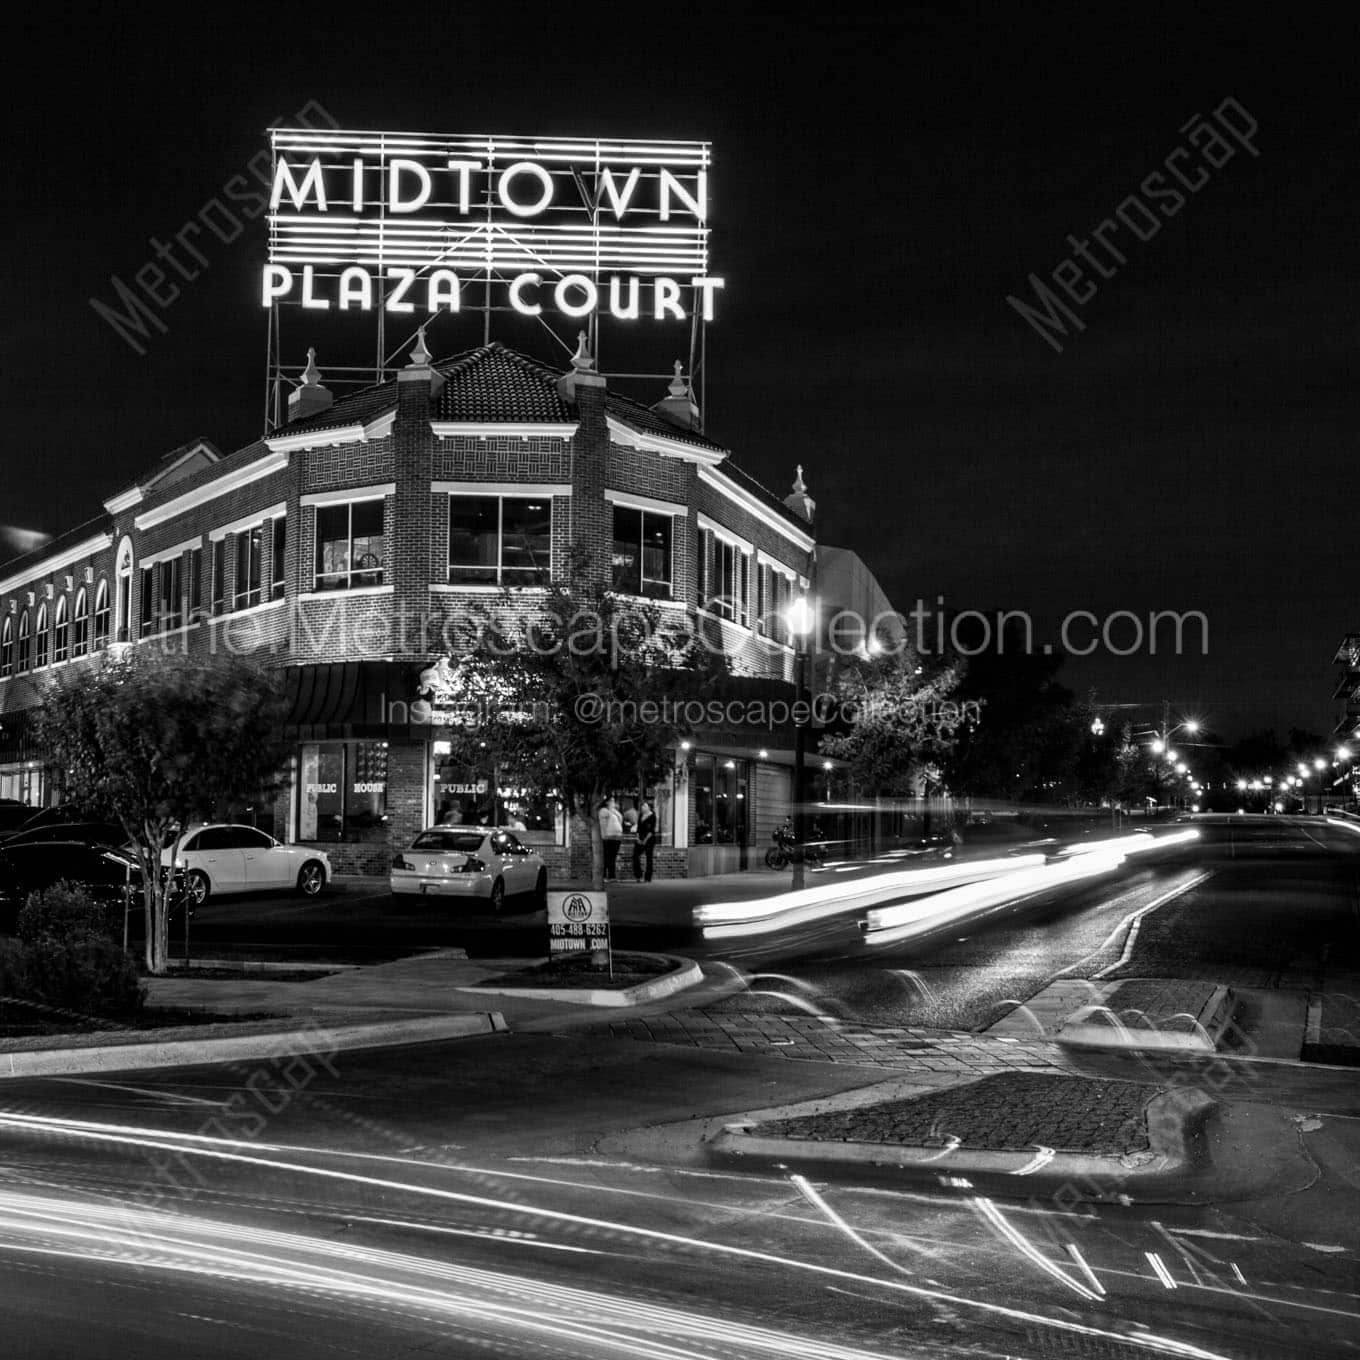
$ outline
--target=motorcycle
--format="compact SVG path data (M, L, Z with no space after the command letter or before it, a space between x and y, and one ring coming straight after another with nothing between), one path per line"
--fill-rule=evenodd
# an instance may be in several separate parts
M774 843L766 852L765 860L767 867L773 870L781 870L800 860L807 865L819 866L825 862L826 852L824 844L817 840L810 841L800 847L791 829L782 826L774 832Z

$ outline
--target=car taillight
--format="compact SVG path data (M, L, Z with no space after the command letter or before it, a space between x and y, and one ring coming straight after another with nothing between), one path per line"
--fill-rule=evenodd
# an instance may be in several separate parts
M415 866L404 855L398 855L393 858L392 865L392 869L407 870L414 870Z
M484 862L480 859L475 857L470 856L461 867L460 872L483 872L486 866Z

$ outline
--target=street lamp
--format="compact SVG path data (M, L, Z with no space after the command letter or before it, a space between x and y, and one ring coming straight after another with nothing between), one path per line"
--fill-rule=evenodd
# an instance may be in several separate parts
M808 640L816 624L816 611L806 596L798 596L786 610L786 622L795 640L795 744L793 788L795 845L792 860L792 888L797 891L805 886L806 817L805 812L805 764L809 713L804 702L807 686Z

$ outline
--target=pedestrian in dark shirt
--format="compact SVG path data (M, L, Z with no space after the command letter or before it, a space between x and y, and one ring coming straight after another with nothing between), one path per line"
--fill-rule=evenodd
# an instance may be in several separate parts
M633 868L634 878L650 882L653 876L654 849L657 837L657 818L649 802L643 801L640 805L633 856ZM645 861L645 878L643 871Z

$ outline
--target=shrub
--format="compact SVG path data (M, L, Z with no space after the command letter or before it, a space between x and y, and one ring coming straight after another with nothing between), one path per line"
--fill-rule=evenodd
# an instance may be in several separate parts
M114 938L116 909L105 903L96 902L81 888L63 880L42 891L30 894L18 915L15 932L21 941L30 944L52 941L71 943L82 941Z
M129 1015L141 1008L145 993L132 961L114 940L109 909L69 883L61 883L29 897L19 915L16 942L0 959L0 995L48 1009L97 1017Z

